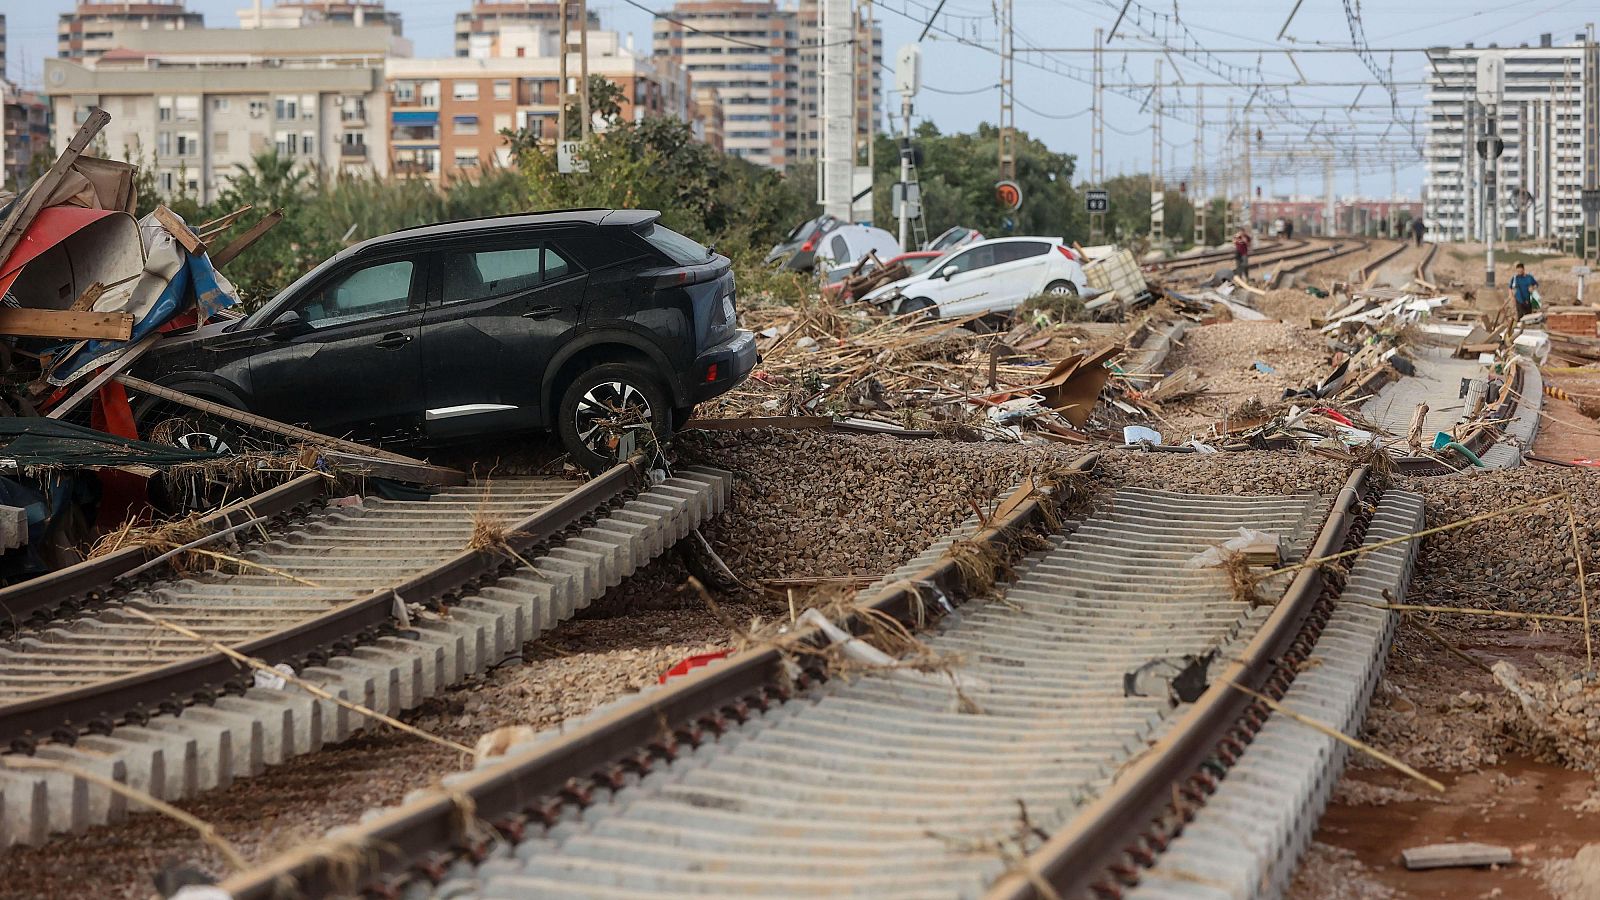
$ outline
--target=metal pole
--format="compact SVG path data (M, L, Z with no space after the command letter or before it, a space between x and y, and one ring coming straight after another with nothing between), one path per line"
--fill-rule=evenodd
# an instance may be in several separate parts
M1153 249L1164 241L1164 182L1162 172L1162 134L1161 130L1162 108L1162 60L1158 58L1155 62L1153 97L1151 194L1151 243Z
M1498 155L1494 155L1493 161L1485 160L1486 172L1484 211L1487 217L1485 225L1486 255L1485 285L1492 288L1496 285L1495 270L1495 247L1500 217L1497 197L1499 174L1499 164ZM1493 140L1497 134L1497 109L1490 109L1487 114L1486 123L1487 150L1493 151Z
M582 120L579 139L586 143L590 136L592 127L592 119L589 90L587 28L587 0L577 0L577 4L580 32L579 43L580 91Z
M1093 61L1093 82L1090 187L1098 189L1104 186L1104 111L1103 88L1104 83L1102 46L1103 42L1103 30L1096 28ZM1104 242L1104 213L1092 211L1089 215L1090 245L1098 245Z
M558 109L558 125L556 142L568 140L567 125L567 104L569 95L568 72L568 43L569 39L568 0L558 0L559 36L559 54L558 73L559 83L557 99Z
M1191 193L1194 203L1194 246L1205 246L1206 219L1209 205L1209 198L1205 191L1204 168L1204 133L1205 113L1203 88L1196 88L1197 125L1195 131L1194 172L1192 182Z
M1014 37L1013 0L1003 0L1001 10L1003 20L999 27L1001 69L1000 74L999 153L999 180L1010 180L1015 179L1014 126Z
M909 97L902 97L903 141L901 148L900 178L902 194L898 212L899 226L899 241L902 248L909 250L910 230L909 203L906 194L909 190L911 170L911 114L912 102Z

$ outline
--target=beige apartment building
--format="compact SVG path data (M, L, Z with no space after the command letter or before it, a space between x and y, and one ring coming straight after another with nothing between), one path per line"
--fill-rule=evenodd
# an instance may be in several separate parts
M727 152L779 170L817 157L819 139L818 0L802 0L795 6L781 5L773 0L681 0L654 26L654 51L657 57L673 60L689 72L696 86L717 89L723 111L723 136ZM858 145L864 143L882 112L882 90L879 72L882 59L882 30L857 12L855 26L857 45L855 64Z
M145 0L141 2L104 2L100 0L76 3L71 12L59 15L57 56L73 60L90 60L122 45L122 35L135 32L192 30L204 28L203 15L188 11L182 0Z
M113 118L98 140L102 151L153 167L159 188L166 192L186 191L209 203L256 153L269 149L322 172L386 173L388 115L384 68L387 58L410 55L411 45L382 24L360 28L323 27L302 29L289 40L272 29L200 29L178 32L153 30L122 33L121 46L82 62L52 58L45 63L45 91L52 105L55 143L63 147L94 105L104 108Z
M459 57L483 55L473 49L496 41L502 28L535 27L558 29L560 16L558 3L545 0L474 0L469 9L455 14L454 55ZM590 30L597 30L600 26L599 14L591 10L587 15ZM576 4L569 6L569 26L575 31L578 27Z
M476 42L473 56L432 59L391 59L387 67L391 172L443 182L480 173L485 167L509 165L509 151L500 131L529 129L544 141L556 140L559 86L558 32L548 27L504 25L492 40ZM662 114L689 120L694 116L688 79L681 69L633 48L613 31L590 31L588 70L622 87L621 117L629 121ZM575 53L569 60L569 85L577 90L579 63Z
M285 29L325 26L348 27L364 27L376 25L386 25L398 36L402 35L402 21L400 12L387 10L383 0L282 0L271 6L264 6L261 0L257 0L252 6L237 10L241 28Z

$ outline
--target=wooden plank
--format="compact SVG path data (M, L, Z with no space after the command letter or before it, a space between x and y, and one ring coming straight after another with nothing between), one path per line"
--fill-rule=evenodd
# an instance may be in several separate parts
M112 377L129 389L161 398L217 417L253 427L316 446L369 460L381 461L409 467L414 471L431 470L438 484L464 484L466 476L457 470L434 466L426 462L351 441L336 438L212 402L126 374L117 374Z
M278 209L264 217L244 233L210 257L214 266L220 268L236 257L283 219L284 213L282 209Z
M1402 851L1402 861L1407 869L1418 870L1451 867L1474 867L1498 865L1507 865L1513 862L1513 854L1509 848L1479 843L1447 843L1408 848Z
M105 365L69 396L53 408L46 416L52 419L61 419L87 399L92 396L107 382L119 373L129 367L150 349L160 338L159 331L147 335L116 359Z
M125 312L102 312L21 308L0 309L0 334L19 336L71 339L101 339L125 341L130 338L135 316Z
M0 265L9 258L27 228L94 137L110 120L110 115L99 107L92 108L88 117L49 170L32 185L27 192L12 208L0 230Z
M194 230L203 237L208 234L214 234L231 226L233 222L245 213L254 208L248 204L217 218L201 224Z
M93 306L105 292L107 288L103 283L95 282L83 291L70 307L69 311L83 312L91 310Z
M158 205L153 212L154 218L191 254L201 254L206 252L206 247L181 219L167 207L163 205Z

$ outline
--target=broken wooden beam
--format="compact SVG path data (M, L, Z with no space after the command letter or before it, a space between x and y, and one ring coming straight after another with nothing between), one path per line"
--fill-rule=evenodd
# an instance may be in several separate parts
M157 397L216 417L249 426L341 455L355 458L356 462L384 463L389 467L383 476L424 484L459 485L466 483L466 474L458 470L433 465L424 461L350 441L325 435L303 428L236 409L126 374L116 374L112 378L132 391Z
M33 183L28 190L11 208L10 213L0 227L0 264L8 259L37 214L43 208L82 152L112 117L102 109L95 107L48 171Z
M265 216L245 232L210 257L213 265L219 268L231 261L269 231L283 219L285 213L281 208Z
M1507 847L1478 843L1447 843L1408 848L1401 853L1403 863L1408 870L1420 870L1451 867L1478 867L1509 864L1513 862L1513 852Z
M50 410L46 417L53 419L61 419L87 399L95 394L105 383L130 366L149 350L160 338L159 331L147 335L120 356L106 364L65 399Z
M22 308L0 308L0 334L27 337L42 337L77 340L94 339L126 341L130 338L135 316L126 312L103 312Z
M158 223L168 232L191 254L202 254L206 252L206 246L193 231L174 213L164 205L157 205L152 214Z

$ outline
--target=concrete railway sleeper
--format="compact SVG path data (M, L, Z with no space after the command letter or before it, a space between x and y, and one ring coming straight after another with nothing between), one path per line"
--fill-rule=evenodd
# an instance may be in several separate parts
M1300 682L1334 690L1347 672L1373 672L1381 640L1362 642L1335 601L1343 588L1373 596L1404 587L1411 548L1341 568L1306 567L1261 582L1265 605L1243 602L1223 570L1188 568L1184 561L1249 527L1278 536L1285 561L1317 557L1397 532L1421 506L1401 494L1382 505L1361 468L1336 496L1199 496L1127 487L1087 517L1049 526L1042 496L1016 505L999 522L969 522L863 593L863 605L912 622L921 611L947 609L921 636L931 666L839 674L761 646L611 705L408 800L222 884L236 898L272 898L285 883L310 896L358 889L372 896L453 898L739 896L1035 896L1035 883L1015 873L1021 858L1068 897L1118 896L1150 865L1168 884L1182 879L1159 868L1160 848L1185 848L1168 805L1179 790L1191 815L1233 765L1251 773L1301 761L1248 752L1252 738L1290 730L1229 682L1295 701ZM1012 579L985 593L959 574L977 544L1013 558ZM1292 839L1261 840L1234 853L1265 870L1297 851ZM1372 686L1371 677L1344 686L1343 726L1353 726ZM1296 663L1336 652L1337 666L1300 676ZM463 799L491 829L461 830ZM1328 785L1337 753L1314 759Z
M300 676L348 701L394 716L472 674L482 672L597 598L725 507L731 485L729 473L697 467L654 479L635 460L579 486L556 479L510 477L443 490L425 501L364 499L356 506L323 509L234 553L254 565L187 576L173 572L100 601L88 615L24 633L0 646L0 738L10 750L54 759L116 779L168 801L188 798L351 735L369 724L364 716L294 688L265 686L220 653L127 613L136 608L271 663L289 663ZM0 756L0 845L43 843L52 832L75 831L124 817L127 805L121 796L61 774L5 767ZM473 546L485 529L506 546Z

